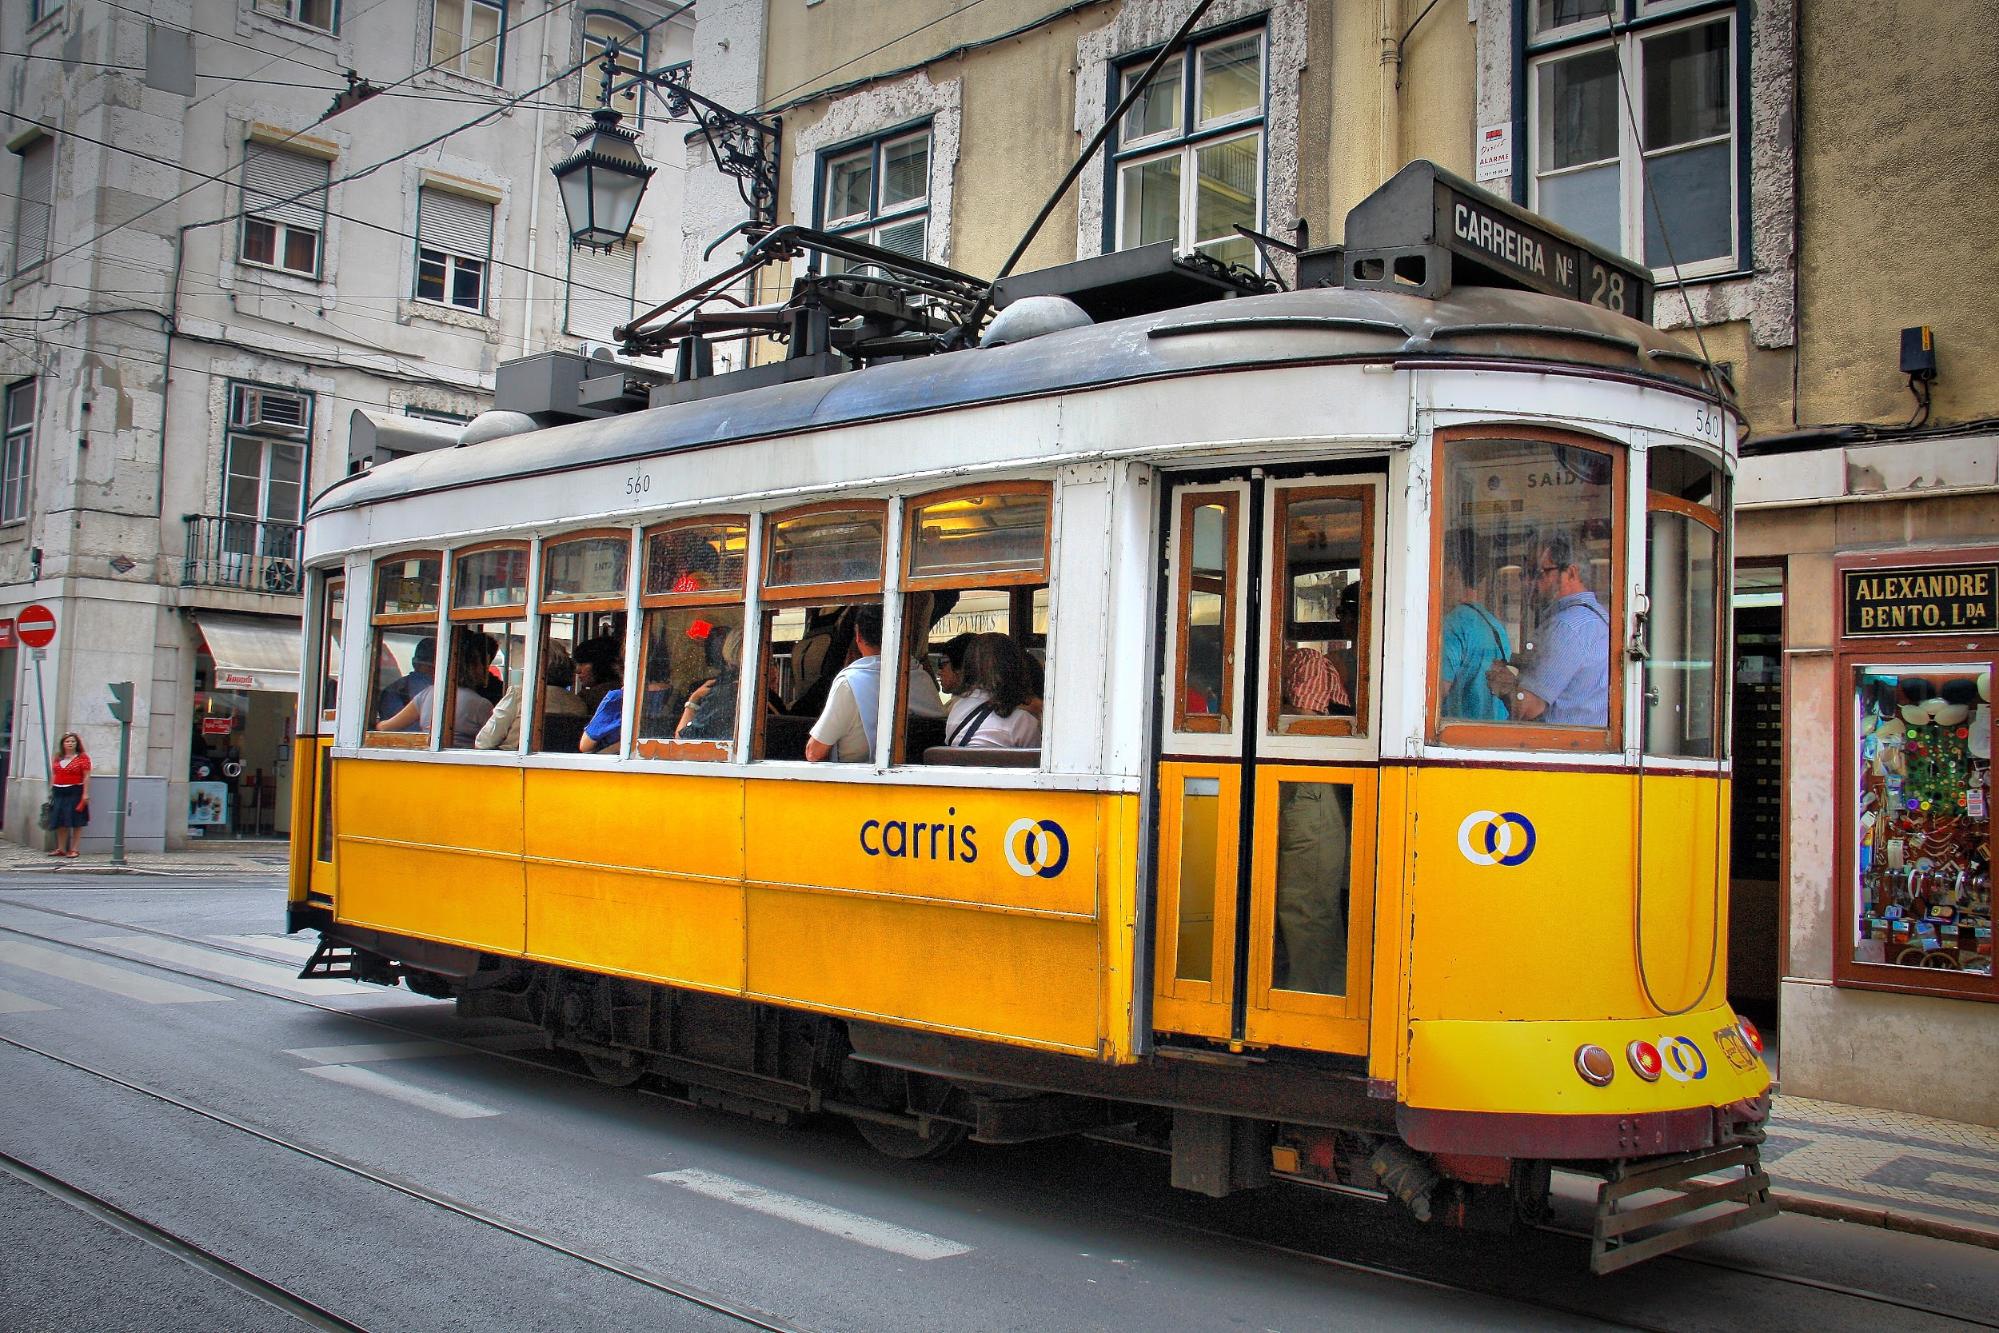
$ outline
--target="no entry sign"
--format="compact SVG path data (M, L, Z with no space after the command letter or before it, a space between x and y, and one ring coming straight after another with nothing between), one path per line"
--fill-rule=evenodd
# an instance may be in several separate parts
M41 604L30 604L16 615L16 633L20 642L31 648L45 648L52 642L56 632L57 624L54 613Z

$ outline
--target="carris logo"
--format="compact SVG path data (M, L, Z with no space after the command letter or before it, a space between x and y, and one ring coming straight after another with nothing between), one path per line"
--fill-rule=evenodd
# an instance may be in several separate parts
M1695 1041L1684 1035L1660 1036L1657 1044L1661 1054L1664 1073L1677 1082L1684 1083L1703 1079L1708 1071L1708 1062Z
M1457 835L1461 853L1475 866L1517 866L1529 858L1535 848L1536 836L1534 827L1527 817L1517 812L1498 812L1481 810L1470 813L1461 824Z
M1021 818L1010 825L1005 835L1003 846L1006 858L1013 871L1024 877L1054 878L1063 872L1069 857L1069 844L1065 831L1055 821Z

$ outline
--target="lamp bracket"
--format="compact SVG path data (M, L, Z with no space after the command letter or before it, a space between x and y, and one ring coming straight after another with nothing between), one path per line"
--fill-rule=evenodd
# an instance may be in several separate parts
M685 61L648 71L618 63L625 53L615 42L605 48L602 102L608 107L613 97L641 85L661 93L669 120L694 122L718 170L736 180L739 193L751 213L754 227L765 230L775 225L778 187L777 147L781 136L781 117L764 117L738 112L691 89L692 64Z

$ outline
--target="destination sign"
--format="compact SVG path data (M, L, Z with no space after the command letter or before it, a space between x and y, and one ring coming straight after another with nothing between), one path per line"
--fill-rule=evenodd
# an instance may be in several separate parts
M1650 320L1651 276L1635 266L1616 262L1531 220L1530 216L1483 192L1476 195L1438 179L1436 235L1451 251L1501 272L1533 290L1577 300L1636 318Z
M1844 633L1851 637L1988 634L1999 630L1999 563L1849 570L1844 573Z

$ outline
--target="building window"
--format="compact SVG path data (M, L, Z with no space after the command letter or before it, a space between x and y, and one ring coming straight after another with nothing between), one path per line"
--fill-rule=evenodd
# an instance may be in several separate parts
M11 523L26 520L29 482L34 453L34 434L37 403L37 381L30 379L12 385L6 390L4 451L0 451L0 523Z
M830 152L822 158L818 196L819 225L825 230L917 259L926 257L930 199L931 132L927 126L913 131L900 131ZM829 255L825 271L837 274L855 266Z
M225 445L222 505L224 520L224 550L248 557L291 559L295 553L306 488L306 460L312 417L311 394L244 384L230 385L230 419Z
M29 11L29 20L31 24L36 23L60 11L62 7L61 0L30 0Z
M1689 17L1685 5L1663 14L1648 0L1535 0L1526 61L1530 208L1600 244L1639 259L1665 279L1716 273L1737 268L1743 190L1736 157L1740 130L1737 7L1712 5Z
M338 6L335 0L253 0L253 10L258 13L281 18L330 33L337 32Z
M427 186L420 190L418 228L418 261L415 298L478 312L485 310L487 274L491 259L494 205Z
M485 0L435 0L431 67L463 75L489 84L499 84L502 66L506 5Z
M609 341L615 327L630 323L634 314L637 246L629 241L620 243L605 251L571 249L566 297L565 330L574 336Z
M600 106L603 87L602 60L609 46L615 43L620 49L616 81L620 83L639 74L646 67L647 43L645 31L618 15L601 12L589 12L584 15L579 105L587 110ZM642 118L644 85L634 81L631 86L615 93L609 104L632 122Z
M1125 115L1113 160L1113 249L1126 249L1162 241L1173 241L1178 252L1196 250L1222 262L1254 267L1258 260L1253 244L1234 228L1260 226L1263 196L1265 85L1264 32L1259 30L1192 44L1168 60ZM1143 73L1150 56L1132 60L1119 67L1117 94L1120 99Z
M51 225L53 192L54 140L43 135L16 149L20 164L16 217L16 240L13 272L19 275L39 266L47 259Z
M241 262L309 277L319 277L330 165L325 159L254 143L247 150L243 171L244 214L241 239Z
M444 424L462 425L471 422L472 416L405 404L403 414L408 418Z

